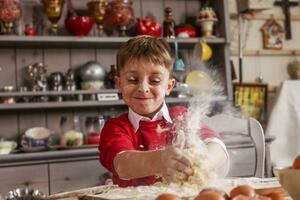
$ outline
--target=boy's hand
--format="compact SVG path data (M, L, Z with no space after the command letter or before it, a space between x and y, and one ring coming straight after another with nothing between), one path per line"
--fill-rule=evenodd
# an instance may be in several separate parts
M179 149L172 146L157 151L158 158L157 156L158 165L158 170L163 177L164 178L168 181L170 182L175 180L176 179L183 179L187 177L188 175L192 174L192 161L183 154L183 152Z

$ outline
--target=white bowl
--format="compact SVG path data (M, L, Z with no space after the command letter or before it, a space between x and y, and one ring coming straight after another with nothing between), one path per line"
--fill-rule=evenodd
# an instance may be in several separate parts
M81 84L81 88L84 90L99 90L104 88L104 81L99 81L99 80L97 81L82 81Z
M51 136L53 132L50 130L46 128L42 127L34 127L29 129L28 129L22 137L21 143L22 147L27 149L30 148L44 148L52 144L52 138Z
M14 141L1 141L0 144L0 154L8 154L17 147L17 143Z
M51 130L48 129L43 127L34 127L29 129L25 132L25 136L28 137L36 139L44 139L49 137L51 133Z

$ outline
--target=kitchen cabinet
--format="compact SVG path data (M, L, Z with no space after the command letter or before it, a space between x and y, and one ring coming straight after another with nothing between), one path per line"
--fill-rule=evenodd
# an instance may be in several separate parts
M53 151L39 152L35 152L23 154L12 154L0 156L0 196L4 196L11 190L18 188L23 188L27 187L39 190L45 194L52 194L65 191L74 190L87 187L90 187L103 184L107 177L107 170L99 164L98 155L98 148L93 148Z
M22 0L23 15L22 19L19 23L18 31L19 35L0 35L0 89L7 85L12 85L16 89L28 82L28 76L25 71L25 66L38 62L42 62L47 65L48 74L58 71L64 73L70 68L74 69L91 60L97 60L108 71L111 64L115 64L115 55L119 46L131 37L119 37L115 35L107 37L97 37L96 26L87 37L75 37L67 35L63 28L64 20L67 10L66 6L64 7L62 17L59 22L60 31L58 36L52 36L47 33L49 25L49 21L44 15L39 1L31 0ZM57 134L61 134L60 120L62 116L68 117L67 126L71 128L73 125L72 119L77 115L84 117L92 115L116 115L126 109L122 101L108 102L89 101L77 102L52 102L23 104L23 103L11 105L3 104L0 105L0 124L1 128L0 137L7 139L18 140L27 129L37 126L45 126L52 130ZM230 100L232 96L231 75L231 70L229 60L229 22L228 1L224 0L211 2L218 16L218 22L216 25L217 37L202 38L213 48L213 56L209 64L220 73L220 81L224 86L227 95ZM171 7L173 10L173 17L176 23L183 23L187 17L196 16L201 8L201 1L197 0L165 0L161 1L153 0L133 0L133 9L136 17L141 16L143 18L148 15L154 16L157 22L162 25L164 18L164 7ZM179 45L179 50L186 65L186 74L190 71L196 68L191 65L193 54L193 48L200 38L177 38ZM36 36L26 36L22 35L25 24L32 22L33 11L40 10L39 18L42 19L42 35ZM75 9L82 10L87 9L85 1L73 0ZM187 103L188 99L171 98L166 102L175 103ZM173 39L168 39L169 44L173 47ZM29 91L18 95L30 95ZM0 96L6 95L1 92Z
M58 71L64 73L70 68L74 69L91 60L97 60L108 71L111 64L115 64L115 57L118 47L130 38L113 36L109 37L97 37L95 27L87 37L78 37L68 36L65 32L57 36L49 36L46 31L49 23L45 16L41 14L38 18L43 18L43 30L40 36L31 37L22 35L24 24L32 22L32 12L41 6L38 1L23 0L23 17L19 27L19 35L0 35L0 89L7 85L11 85L18 88L28 82L28 77L24 69L28 65L38 62L42 62L47 65L48 74ZM55 134L61 135L61 125L60 120L63 115L68 119L65 126L72 128L74 115L83 117L99 115L113 116L126 110L122 100L113 101L49 102L6 104L0 104L0 137L10 140L19 140L26 130L32 127L46 127L53 130ZM28 180L38 171L40 179L33 181L43 185L35 187L51 193L91 186L97 183L98 179L104 172L95 155L91 160L81 160L85 157L81 153L77 159L68 161L64 160L50 162L47 156L65 156L66 160L68 156L60 151L54 152L22 153L22 157L28 157L26 161L18 162L18 166L10 165L10 160L22 160L19 153L6 156L0 161L0 174L5 173L8 178L13 175L13 170L6 174L5 170L9 170L15 167L26 176ZM203 38L213 49L213 56L209 64L220 74L220 81L223 85L228 99L232 99L231 69L229 59L229 23L228 0L212 1L218 16L219 21L216 26L217 32L217 37ZM134 15L144 17L151 14L161 25L164 18L164 8L170 6L173 10L173 18L178 24L184 22L185 18L197 15L202 5L200 0L133 0ZM199 38L178 38L179 50L186 65L186 74L192 70L196 70L198 66L192 66L193 50L194 45L198 42ZM168 104L188 103L188 98L183 98L172 97L167 99ZM74 0L74 7L80 9L86 9L86 1ZM1 188L1 192L14 186L23 186L22 182L18 185L18 180L11 179L11 186ZM34 95L31 92L14 92L14 96ZM27 171L25 170L32 167L41 167L37 170ZM173 47L174 39L168 39L169 44ZM85 93L89 91L77 91L74 93ZM66 5L62 17L66 16ZM63 26L63 18L58 25ZM76 153L76 150L68 150L72 153ZM101 92L111 92L109 89ZM0 96L8 95L2 92ZM49 94L54 93L49 90ZM48 185L50 189L46 190Z
M48 189L48 166L45 164L41 164L37 165L32 165L9 167L1 167L0 170L0 196L5 196L8 192L9 191L18 188L25 188L25 187L38 189L45 194L49 194Z
M51 194L59 193L61 192L74 190L81 189L85 187L91 187L104 184L104 182L106 169L105 169L100 165L98 160L80 161L72 162L54 163L49 165L49 169L50 187L49 189Z

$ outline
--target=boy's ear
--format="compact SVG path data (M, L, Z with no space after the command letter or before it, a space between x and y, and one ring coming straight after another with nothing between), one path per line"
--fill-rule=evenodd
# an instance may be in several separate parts
M174 78L170 78L168 81L168 83L166 93L167 96L170 95L171 92L173 88L174 88L176 84L176 80Z
M115 76L114 79L116 89L118 89L121 94L120 87L120 77L119 76Z

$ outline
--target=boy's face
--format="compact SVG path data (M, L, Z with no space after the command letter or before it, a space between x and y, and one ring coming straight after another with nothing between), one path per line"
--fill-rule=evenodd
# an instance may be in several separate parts
M165 66L160 65L151 63L144 59L141 59L126 63L122 70L120 72L120 76L115 78L115 82L117 87L122 95L123 99L128 106L135 112L143 116L152 117L161 107L164 101L165 96L169 95L175 84L175 80L170 78L170 73Z

